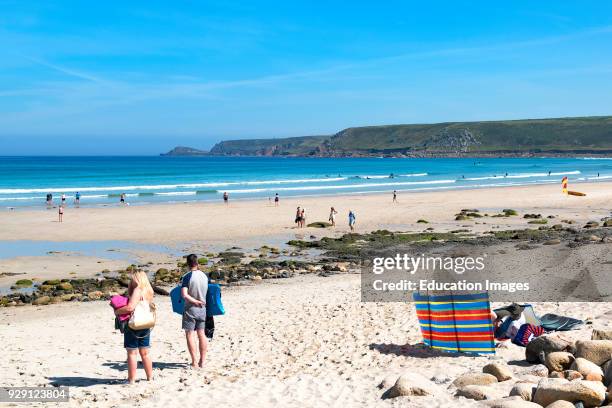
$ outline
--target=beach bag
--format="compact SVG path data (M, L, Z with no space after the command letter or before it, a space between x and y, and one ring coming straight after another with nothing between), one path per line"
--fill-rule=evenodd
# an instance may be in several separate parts
M214 321L214 317L212 316L207 316L205 322L205 336L210 340L212 340L214 335L215 326Z
M512 343L521 346L526 347L533 339L542 335L546 332L544 330L541 326L537 326L529 323L526 323L521 326L518 331L514 338L512 339Z
M221 300L221 289L220 285L216 284L208 284L208 287L206 299L206 312L207 316L225 315L225 310Z
M115 330L119 330L121 334L125 333L128 323L127 319L122 321L118 318L120 317L115 317Z
M172 307L173 312L182 315L184 311L185 303L181 292L182 285L180 284L170 291L170 296Z
M152 328L155 324L156 320L156 309L154 303L141 299L136 306L134 311L130 317L128 325L130 329L135 330L141 330L148 329Z

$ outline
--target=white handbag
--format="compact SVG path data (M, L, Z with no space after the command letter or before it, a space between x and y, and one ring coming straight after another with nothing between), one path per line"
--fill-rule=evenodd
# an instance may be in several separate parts
M149 329L155 326L156 318L156 308L154 303L150 303L146 300L142 299L136 306L129 320L128 325L130 329L135 330L140 330Z

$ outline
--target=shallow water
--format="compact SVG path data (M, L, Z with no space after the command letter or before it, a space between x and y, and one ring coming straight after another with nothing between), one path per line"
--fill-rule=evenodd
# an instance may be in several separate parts
M407 159L347 158L192 157L0 157L0 207L44 207L47 193L53 194L53 203L57 205L62 194L66 194L66 205L73 206L75 193L80 192L82 206L99 205L119 205L120 194L125 192L127 203L134 204L185 201L220 201L223 193L227 191L231 199L254 198L272 199L277 192L282 197L291 196L370 193L376 192L445 190L535 184L560 183L563 176L569 176L570 183L580 181L612 181L612 159L558 158Z
M17 240L15 241L0 241L0 259L5 259L26 256L42 256L51 255L54 253L67 253L84 256L88 256L108 259L113 260L123 260L133 262L137 262L138 256L133 252L138 251L143 251L161 253L173 255L179 255L178 249L162 245L137 243L136 242L115 240L85 241L66 241L62 242L48 241Z

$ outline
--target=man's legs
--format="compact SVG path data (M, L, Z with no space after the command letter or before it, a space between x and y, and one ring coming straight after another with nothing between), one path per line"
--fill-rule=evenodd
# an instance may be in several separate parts
M199 367L203 367L207 351L207 339L205 335L205 330L203 329L199 329L197 330L197 334L199 341L199 353L200 351Z
M195 331L193 330L185 330L186 339L189 353L191 357L192 362L191 363L192 367L197 367L196 362L196 354L195 335L194 337Z

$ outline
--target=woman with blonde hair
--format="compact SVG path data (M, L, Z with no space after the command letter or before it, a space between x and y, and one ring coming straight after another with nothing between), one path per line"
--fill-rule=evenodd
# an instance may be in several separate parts
M137 366L137 355L140 354L142 362L146 375L148 381L152 380L152 362L148 353L150 346L150 333L151 329L135 330L126 325L124 333L124 346L127 352L128 378L128 383L133 384L135 381ZM131 280L128 287L128 291L129 301L127 305L115 310L115 316L133 313L138 303L144 300L151 304L154 296L154 292L147 275L144 271L133 271L131 274Z

